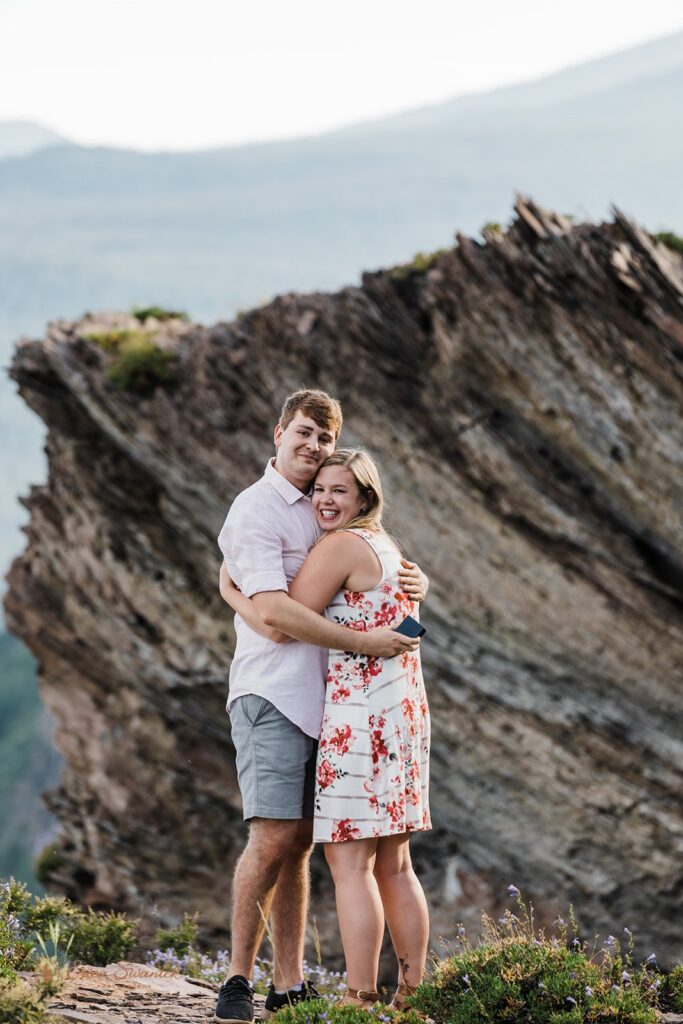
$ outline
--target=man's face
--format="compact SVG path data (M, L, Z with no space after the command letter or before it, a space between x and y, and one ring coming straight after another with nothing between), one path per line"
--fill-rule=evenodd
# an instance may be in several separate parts
M334 451L336 439L332 431L318 425L314 420L299 409L285 430L279 423L275 428L274 439L277 452L276 466L280 472L296 486L303 490L307 490L321 463Z

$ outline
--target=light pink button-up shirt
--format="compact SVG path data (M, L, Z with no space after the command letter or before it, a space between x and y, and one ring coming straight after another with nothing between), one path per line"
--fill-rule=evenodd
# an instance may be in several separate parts
M278 472L270 461L262 478L238 495L231 506L218 540L230 576L247 597L262 592L288 589L288 584L298 572L310 548L320 535L310 499ZM256 694L269 700L286 717L308 735L318 739L323 712L328 650L298 641L277 644L257 634L236 614L235 621L237 645L230 671L228 708L237 697L247 694Z

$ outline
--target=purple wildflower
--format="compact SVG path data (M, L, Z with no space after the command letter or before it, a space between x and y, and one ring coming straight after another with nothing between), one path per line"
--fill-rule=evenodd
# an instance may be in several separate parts
M586 996L590 997L594 995L593 990L590 986L586 985L584 991Z
M631 976L628 972L624 970L622 973L621 977L623 982L628 984L631 980Z
M566 999L566 1001L574 1005L576 1005L576 1001L573 997L569 996L567 996Z
M521 892L520 891L514 884L510 884L507 889L509 895L513 896L517 895Z

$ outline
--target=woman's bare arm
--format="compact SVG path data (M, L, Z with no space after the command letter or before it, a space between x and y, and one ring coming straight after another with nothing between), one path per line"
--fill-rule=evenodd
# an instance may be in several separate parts
M393 657L406 651L417 650L419 641L404 636L386 627L360 632L328 621L320 614L359 564L367 566L368 551L375 558L366 542L352 534L340 532L324 538L312 549L295 579L290 585L290 591L256 593L253 598L245 598L234 586L222 596L235 608L238 602L246 601L258 615L258 631L278 642L293 635L297 639L319 646L352 651L376 657ZM274 634L263 633L264 628L274 629ZM225 578L230 581L226 569Z
M289 597L321 614L339 590L358 569L370 565L370 575L377 562L377 557L364 539L346 531L341 531L327 534L310 551L296 576L289 585Z

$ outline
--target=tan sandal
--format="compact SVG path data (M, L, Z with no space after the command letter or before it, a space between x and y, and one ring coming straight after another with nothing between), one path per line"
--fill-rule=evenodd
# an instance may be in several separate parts
M356 990L348 988L346 993L336 1005L370 1006L380 1000L380 995L378 991L362 990Z
M389 1004L389 1009L402 1010L408 1007L407 998L416 992L417 986L410 986L406 981L400 982L391 1002Z

